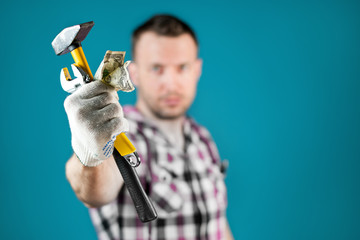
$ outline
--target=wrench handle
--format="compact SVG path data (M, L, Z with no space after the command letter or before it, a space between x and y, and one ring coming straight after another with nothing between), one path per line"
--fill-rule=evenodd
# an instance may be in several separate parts
M114 149L113 156L123 178L125 184L134 203L135 208L139 217L142 222L148 222L157 219L157 213L152 203L145 192L142 186L136 171L134 167L129 164L124 157L123 158L115 147Z

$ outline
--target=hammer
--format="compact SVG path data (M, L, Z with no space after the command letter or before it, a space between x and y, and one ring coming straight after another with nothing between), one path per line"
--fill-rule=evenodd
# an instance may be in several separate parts
M114 151L113 155L117 165L132 199L139 217L142 222L146 222L154 220L157 218L157 213L150 200L146 194L141 184L135 169L140 163L140 159L136 151L136 149L124 133L120 133L117 137L114 143ZM70 52L75 62L73 65L73 71L76 71L75 75L82 75L83 79L83 83L88 83L94 79L82 48L81 43L86 37L95 23L92 21L77 25L76 25L63 29L55 38L52 43L52 47L57 55L63 55ZM67 68L63 68L62 71L67 81L75 81L71 78Z

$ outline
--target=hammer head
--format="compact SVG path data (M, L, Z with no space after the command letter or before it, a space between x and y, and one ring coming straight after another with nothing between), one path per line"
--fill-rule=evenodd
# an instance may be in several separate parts
M55 38L52 42L52 47L54 48L56 55L62 55L68 53L78 47L81 46L81 42L85 39L92 27L93 27L94 23L95 22L92 21L77 25L76 25L63 29Z

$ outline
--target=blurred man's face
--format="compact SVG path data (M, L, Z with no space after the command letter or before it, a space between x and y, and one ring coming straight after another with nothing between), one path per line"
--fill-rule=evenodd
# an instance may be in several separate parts
M137 106L140 110L149 112L159 119L174 119L183 116L194 100L198 80L201 74L202 61L197 58L197 47L190 34L183 34L177 37L172 37L160 36L155 33L149 31L142 34L136 45L134 60L135 58L135 64L130 64L130 71L132 79L137 88L138 95Z

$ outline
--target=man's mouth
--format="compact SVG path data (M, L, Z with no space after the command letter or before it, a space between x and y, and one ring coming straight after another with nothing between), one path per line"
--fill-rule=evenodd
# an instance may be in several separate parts
M181 97L178 95L173 95L169 96L166 96L161 98L162 102L166 104L164 105L171 106L175 106L179 104L181 100Z

